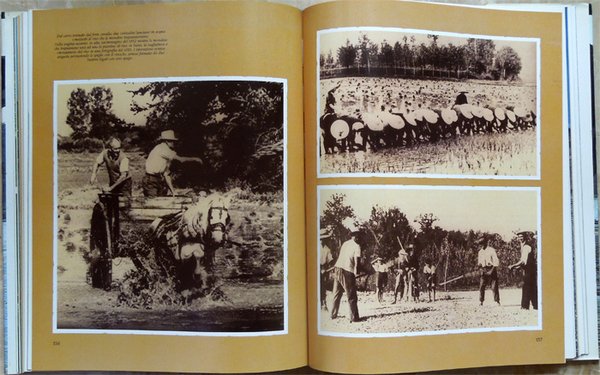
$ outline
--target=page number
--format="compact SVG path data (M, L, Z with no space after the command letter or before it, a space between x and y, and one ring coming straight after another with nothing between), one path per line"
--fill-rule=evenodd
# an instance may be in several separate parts
M54 346L60 346L61 342L59 341L53 341L52 344Z
M536 343L537 342L539 343L543 341L543 337L537 337L536 339Z

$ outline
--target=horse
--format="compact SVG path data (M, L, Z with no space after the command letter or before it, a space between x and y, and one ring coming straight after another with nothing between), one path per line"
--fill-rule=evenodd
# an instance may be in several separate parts
M152 233L155 243L155 255L160 267L167 273L173 272L169 266L173 265L176 278L176 284L181 290L199 287L208 288L208 277L212 272L215 253L227 240L227 233L231 225L229 212L230 200L219 194L212 194L208 196L201 197L187 209L163 216L155 219L151 225Z

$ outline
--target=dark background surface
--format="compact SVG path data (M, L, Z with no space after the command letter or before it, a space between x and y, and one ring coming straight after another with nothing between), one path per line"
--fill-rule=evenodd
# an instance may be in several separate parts
M434 372L427 372L422 374L600 374L600 361L580 361L557 365L513 366L450 370ZM164 2L180 2L171 0L83 0L79 1L67 0L0 0L0 11L5 11L37 9L108 6L119 5ZM582 1L564 0L560 1L552 0L524 1L475 1L455 0L454 3L473 5L481 5L495 3L551 3L560 4L569 3L574 4ZM600 39L600 0L590 0L594 11L593 18L593 26L594 42L596 46ZM596 53L594 60L594 69L596 73L594 77L595 96L600 97L600 53ZM306 367L301 368L260 374L328 374ZM286 3L302 9L310 5L324 1L318 0L276 0L272 2ZM136 372L75 372L79 374L148 374ZM597 123L600 111L597 99L594 105ZM0 350L0 363L4 363L4 352ZM596 127L596 144L600 139L600 133ZM3 336L3 327L0 325L0 332ZM600 155L596 155L596 164ZM437 0L437 2L449 2L442 0ZM0 285L4 279L0 278ZM46 374L59 374L57 373L42 373Z

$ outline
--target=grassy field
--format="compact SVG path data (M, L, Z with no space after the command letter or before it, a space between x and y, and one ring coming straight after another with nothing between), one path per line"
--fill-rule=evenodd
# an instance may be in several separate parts
M409 148L394 148L386 149L375 152L360 152L336 154L321 154L321 173L396 173L419 174L515 176L535 176L537 163L536 154L537 143L535 129L519 133L487 134L480 134L440 140L439 142L419 144Z

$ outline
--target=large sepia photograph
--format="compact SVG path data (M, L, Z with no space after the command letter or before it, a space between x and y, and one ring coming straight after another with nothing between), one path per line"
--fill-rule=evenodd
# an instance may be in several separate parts
M256 77L194 77L189 78L76 81L55 81L55 156L54 323L54 331L61 333L122 333L232 336L282 334L287 332L286 143L286 80Z
M317 35L318 75L317 112L318 177L364 176L488 178L503 179L512 178L539 179L540 132L539 103L539 40L533 39L469 35L430 31L364 27L323 30Z
M383 185L359 186L319 186L318 198L319 226L318 282L319 330L320 335L355 337L386 337L456 333L541 329L541 305L540 188L457 187L429 186L416 187Z

